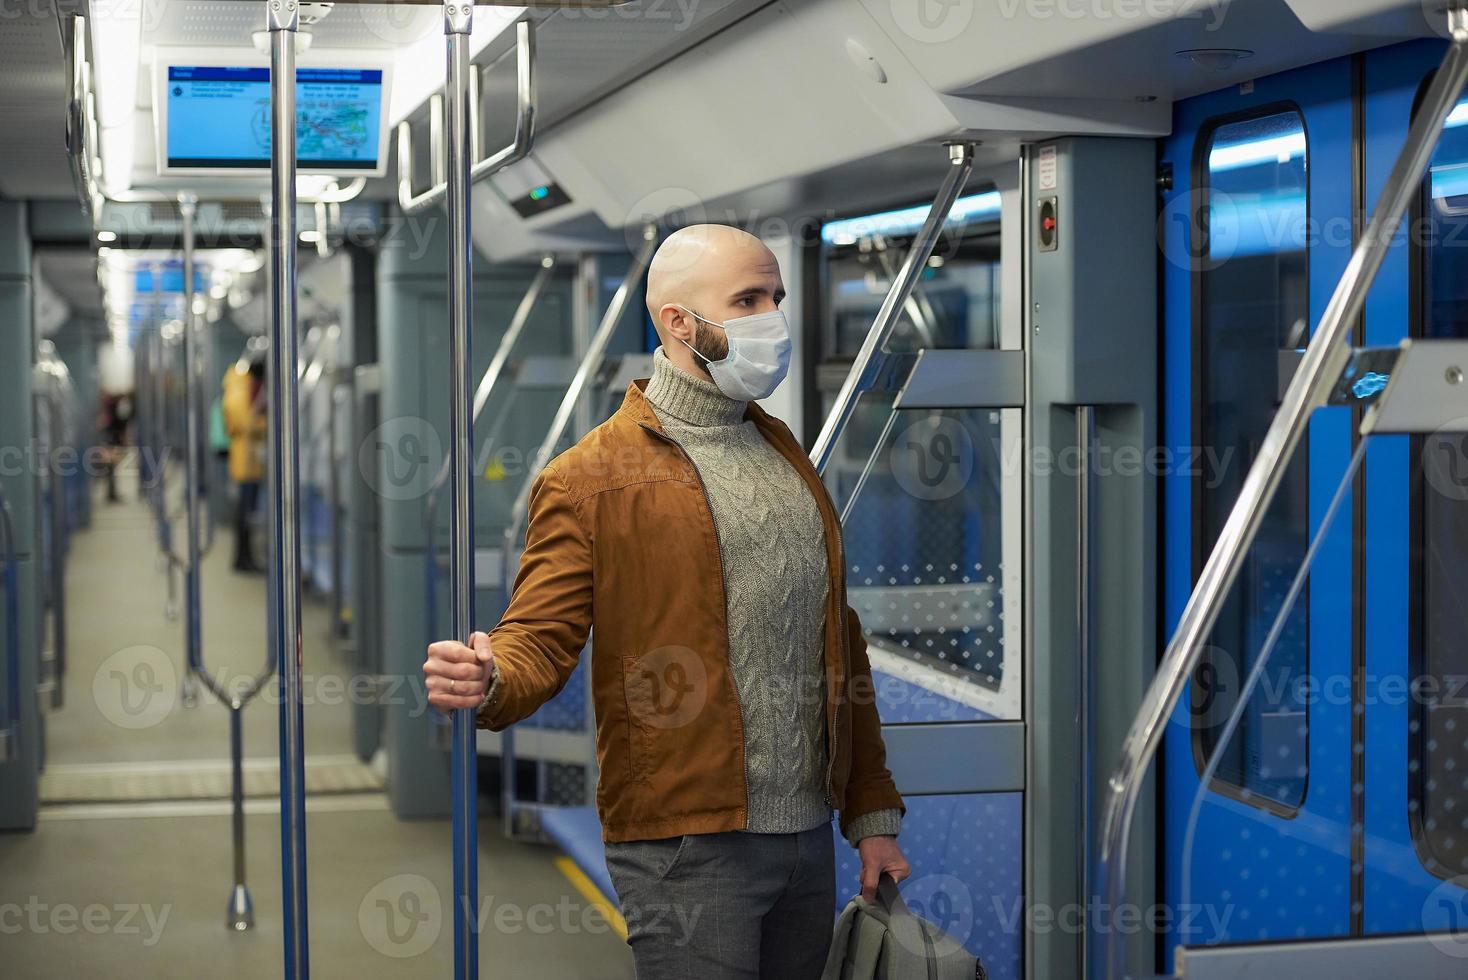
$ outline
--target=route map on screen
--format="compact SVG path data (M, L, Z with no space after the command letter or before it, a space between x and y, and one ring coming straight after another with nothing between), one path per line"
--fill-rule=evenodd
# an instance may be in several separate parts
M172 66L168 67L166 157L169 168L269 169L270 161L270 68L260 67ZM377 169L380 141L383 71L376 69L301 68L296 71L296 111L297 158L300 168L349 171Z

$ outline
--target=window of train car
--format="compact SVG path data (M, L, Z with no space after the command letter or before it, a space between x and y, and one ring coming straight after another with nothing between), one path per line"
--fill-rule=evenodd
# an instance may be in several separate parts
M878 690L885 723L1019 718L1018 672L1005 672L1006 610L1018 597L1005 594L1006 541L1002 453L1023 427L1018 409L893 410L895 393L905 380L916 353L925 349L991 349L1000 346L1000 195L983 188L958 199L932 257L885 348L890 355L877 386L861 395L828 464L826 478L838 506L846 511L845 538L851 606L858 612L877 666L901 696ZM828 222L821 228L819 347L815 379L823 414L829 410L930 206L924 205Z
M997 348L999 344L1000 195L991 190L965 196L956 201L943 233L904 314L887 343L887 351L904 352L925 349ZM850 361L855 357L929 207L920 206L829 222L821 228L826 287L821 344L824 361Z
M1000 194L994 189L984 189L956 200L938 244L885 348L898 355L926 349L995 348L999 346L1000 300ZM819 254L821 294L817 356L812 359L813 387L819 400L818 422L829 412L854 359L930 206L923 205L829 221L821 226ZM841 507L854 480L842 477L845 470L861 467L877 448L877 441L892 411L893 398L911 362L898 358L888 383L861 394L831 462L831 489Z
M1305 346L1308 328L1308 145L1302 114L1282 105L1250 116L1221 119L1200 131L1194 183L1207 196L1195 289L1195 442L1226 461L1221 473L1198 478L1194 486L1195 576L1220 533L1279 404L1282 353ZM1300 447L1213 633L1192 685L1195 759L1201 772L1238 700L1240 687L1263 648L1308 549L1308 446ZM1308 607L1303 598L1290 609L1281 638L1233 736L1223 750L1214 788L1270 809L1290 812L1303 804L1308 773L1308 719L1300 683L1308 669Z
M1415 440L1416 482L1413 546L1413 677L1422 678L1424 696L1415 698L1410 767L1415 776L1411 802L1419 850L1429 870L1448 879L1468 871L1468 744L1468 454L1468 436L1436 434ZM1420 234L1414 235L1417 290L1414 330L1417 336L1440 339L1468 339L1468 203L1468 102L1467 98L1456 107L1436 151L1421 194Z

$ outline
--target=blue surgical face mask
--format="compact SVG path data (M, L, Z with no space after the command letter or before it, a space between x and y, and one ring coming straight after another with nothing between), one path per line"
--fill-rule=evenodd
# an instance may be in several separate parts
M691 351L706 362L709 373L718 389L729 398L740 401L753 401L768 397L788 374L791 351L791 339L789 325L783 312L778 310L731 319L721 323L708 320L677 303L682 310L701 321L725 330L729 351L723 359L711 361L685 341Z

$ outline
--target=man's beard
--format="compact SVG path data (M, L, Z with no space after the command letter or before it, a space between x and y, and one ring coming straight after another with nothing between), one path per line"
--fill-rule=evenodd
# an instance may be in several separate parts
M696 320L694 336L689 345L708 362L715 362L725 359L728 355L728 339L724 331L710 326L701 320Z

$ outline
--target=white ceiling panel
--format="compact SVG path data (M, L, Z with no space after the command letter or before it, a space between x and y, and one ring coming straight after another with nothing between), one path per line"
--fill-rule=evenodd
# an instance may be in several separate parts
M253 32L265 30L264 3L224 0L144 0L143 29L147 45L249 46ZM434 6L395 4L337 4L319 22L302 25L312 36L312 47L335 49L394 49L413 42L429 33L442 30L441 9Z
M697 44L773 0L660 0L656 2L593 10L560 10L543 15L537 26L538 72L537 76L538 124L543 131ZM506 35L490 43L480 61L493 64L485 78L488 147L507 142L512 134L515 80L512 38ZM753 70L767 71L769 66L751 66Z

